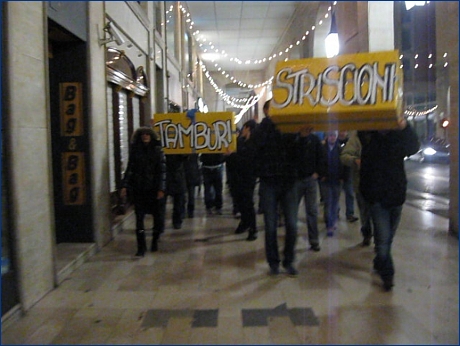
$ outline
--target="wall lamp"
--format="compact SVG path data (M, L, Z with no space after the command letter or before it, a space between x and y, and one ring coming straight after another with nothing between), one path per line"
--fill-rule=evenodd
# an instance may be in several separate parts
M118 45L122 45L125 41L120 32L113 23L109 21L105 26L103 29L104 31L104 37L103 39L99 38L99 42L100 46L107 44L107 43L115 41ZM110 37L106 39L106 33L108 33Z
M336 22L335 11L333 11L331 15L331 26L330 31L325 40L326 55L328 59L329 58L336 56L339 52L339 42L338 31Z

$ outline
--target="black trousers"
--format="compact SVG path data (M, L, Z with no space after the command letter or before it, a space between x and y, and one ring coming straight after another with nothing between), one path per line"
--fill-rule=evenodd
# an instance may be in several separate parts
M235 191L236 202L238 206L239 210L241 214L241 219L240 226L246 228L250 228L255 231L257 230L256 225L256 215L254 205L254 198L255 180L254 183L242 185L236 186Z

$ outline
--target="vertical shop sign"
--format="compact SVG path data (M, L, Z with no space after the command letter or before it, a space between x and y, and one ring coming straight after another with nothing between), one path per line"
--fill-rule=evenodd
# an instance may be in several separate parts
M86 198L85 175L85 156L83 151L79 147L79 142L77 138L84 135L82 104L82 83L60 83L60 109L61 131L61 136L65 138L66 147L64 152L62 152L62 160L61 165L62 169L63 189L63 199L65 205L84 205Z
M81 83L60 83L61 117L61 136L83 136L83 124L82 101L82 88Z
M85 201L85 188L84 183L85 179L84 172L85 165L84 154L83 152L64 152L62 155L63 179L64 183L64 205L83 205Z

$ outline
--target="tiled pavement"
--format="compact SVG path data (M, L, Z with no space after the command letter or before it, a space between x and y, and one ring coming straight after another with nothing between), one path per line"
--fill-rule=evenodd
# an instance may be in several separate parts
M258 215L259 238L253 242L245 242L246 234L234 235L238 221L232 216L229 196L226 190L224 215L206 216L201 195L197 200L196 218L184 220L183 229L175 230L170 225L170 206L168 206L168 226L159 244L159 251L138 259L134 258L135 241L133 220L125 224L124 230L108 245L65 278L60 286L46 296L23 317L2 332L2 344L459 344L458 240L447 234L448 219L406 204L403 210L403 217L393 245L393 252L396 268L395 287L391 293L383 292L379 278L372 271L373 248L360 246L359 222L347 223L342 215L338 234L332 238L327 237L320 216L321 252L309 252L303 204L300 208L299 233L296 251L296 264L300 274L295 279L282 274L275 277L269 276L264 251L263 217ZM281 226L279 236L282 245L284 230Z

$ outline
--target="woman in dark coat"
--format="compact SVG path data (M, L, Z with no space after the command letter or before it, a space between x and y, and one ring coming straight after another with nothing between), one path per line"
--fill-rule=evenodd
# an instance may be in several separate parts
M136 220L136 235L138 248L135 256L143 257L146 250L146 241L144 223L145 214L151 214L156 216L159 202L164 197L166 186L166 168L165 157L162 148L155 139L155 135L152 129L148 127L141 127L135 131L132 137L129 159L127 168L122 182L121 197L125 197L128 191L135 208ZM153 231L152 251L156 251L159 232Z

